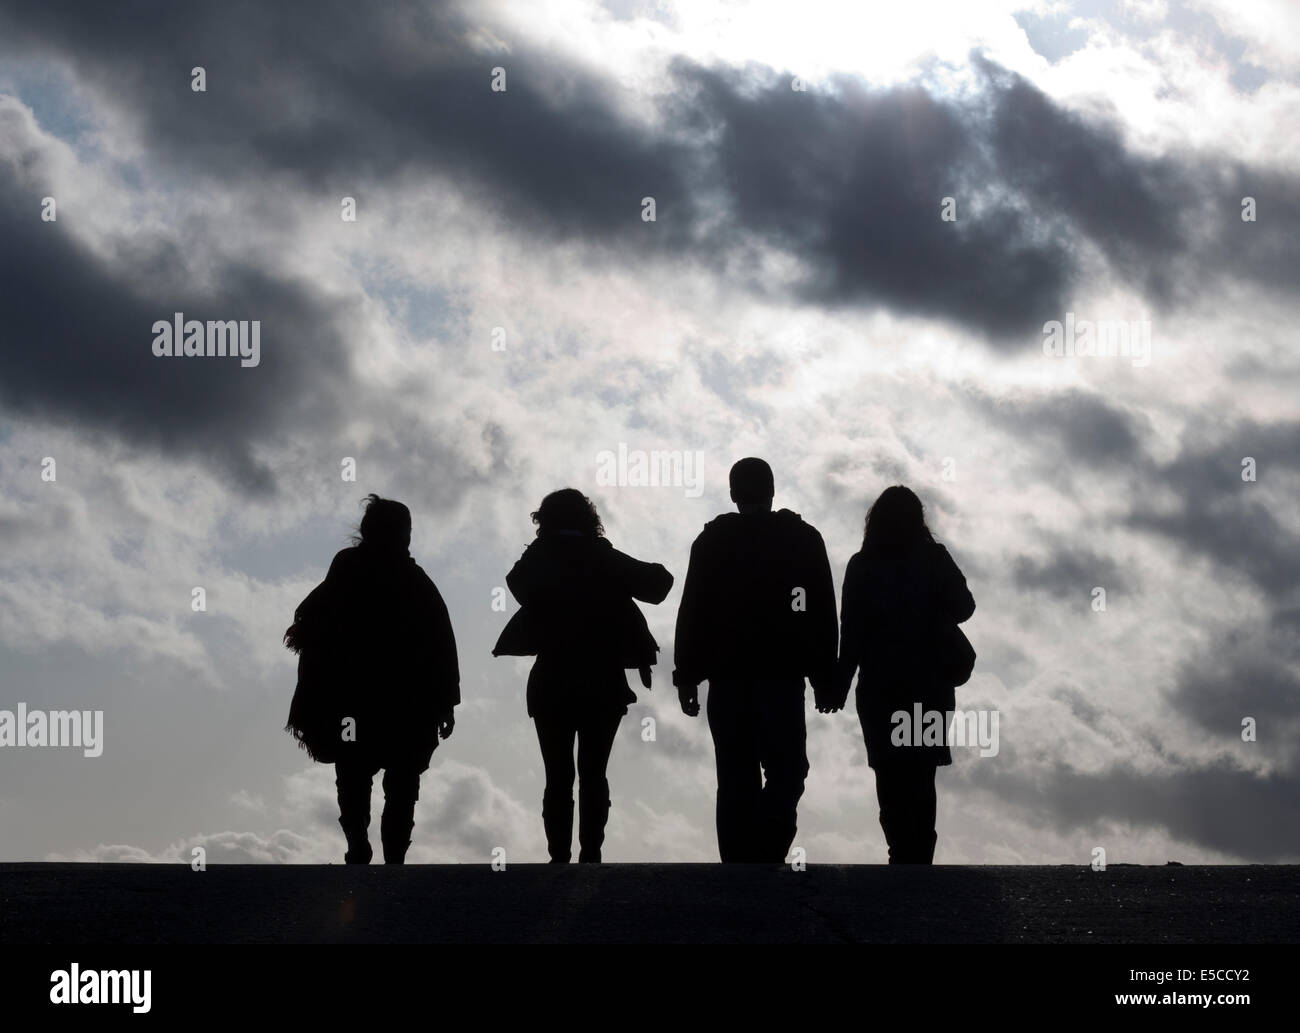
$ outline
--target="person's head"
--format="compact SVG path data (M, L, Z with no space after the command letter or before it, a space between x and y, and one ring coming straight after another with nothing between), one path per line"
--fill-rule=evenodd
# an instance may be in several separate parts
M922 502L912 490L902 485L895 485L885 489L868 510L864 527L863 548L891 550L907 548L919 544L933 541L933 537L925 522Z
M564 488L551 493L544 497L538 509L531 514L532 521L537 525L537 535L567 533L596 537L604 535L604 528L595 506L590 499L574 488Z
M740 512L771 511L774 494L774 478L770 466L760 458L748 457L738 461L732 466L729 476L730 496Z
M356 544L362 545L386 552L406 552L409 548L412 528L411 515L407 506L395 500L383 498L372 492L364 501L366 507L354 540Z

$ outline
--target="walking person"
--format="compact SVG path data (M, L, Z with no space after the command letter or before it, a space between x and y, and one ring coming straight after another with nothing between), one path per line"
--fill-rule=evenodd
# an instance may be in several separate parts
M737 512L720 515L706 525L693 544L676 626L674 679L683 711L689 716L699 715L699 683L708 681L707 717L715 749L717 778L716 823L720 857L723 862L783 862L797 833L797 808L809 769L806 747L805 678L811 680L819 710L828 710L827 697L833 693L838 628L832 577L823 540L817 530L788 508L773 512L774 480L770 466L760 458L745 458L733 465L728 479Z
M335 764L339 820L347 841L345 864L369 864L373 854L368 835L372 786L375 775L383 769L384 807L380 823L384 863L403 864L410 844L420 780L438 743L453 734L455 707L460 701L457 649L448 611L435 584L409 554L412 516L405 504L371 494L352 547L337 553L323 582L299 605L284 643L299 654L299 678L286 727L315 760Z
M606 769L619 723L637 697L628 684L626 668L638 669L642 685L649 690L658 647L635 600L660 603L671 589L674 577L660 564L640 561L612 547L593 502L576 489L565 488L547 495L532 516L537 535L507 576L507 585L521 607L506 625L493 651L494 655L536 655L526 689L527 712L534 721L544 765L543 821L551 863L569 863L572 855L575 774L578 781L579 863L599 863L611 801Z
M856 703L870 765L875 774L880 822L887 841L889 863L931 864L936 844L936 767L952 764L947 725L955 705L955 685L966 679L975 656L957 625L971 617L976 605L964 577L944 546L936 542L925 522L921 499L904 485L885 488L866 516L862 549L849 560L843 583L837 700L845 700L854 672L858 671ZM942 713L937 741L918 740L913 720L918 705L924 714ZM953 652L966 652L964 673L952 673L964 660Z

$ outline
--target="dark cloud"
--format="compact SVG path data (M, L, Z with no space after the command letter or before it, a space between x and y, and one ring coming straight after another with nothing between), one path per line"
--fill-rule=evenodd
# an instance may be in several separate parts
M1300 653L1294 633L1274 631L1267 628L1237 628L1216 636L1213 650L1184 664L1168 697L1176 709L1220 741L1240 738L1243 718L1253 717L1257 724L1257 749L1270 758L1300 758L1300 662ZM1294 787L1300 797L1300 774Z
M581 69L555 65L546 55L482 43L478 17L450 5L406 2L368 8L364 17L342 0L284 4L196 2L179 11L162 2L133 4L140 17L57 2L38 9L0 4L0 22L12 48L73 61L80 78L98 87L138 119L151 153L189 176L229 183L286 173L311 190L358 197L358 205L383 204L382 188L401 178L444 175L519 228L562 238L569 235L643 242L652 231L660 242L688 226L691 206L684 179L692 164L692 150L627 118L611 101L612 84ZM649 194L658 199L658 222L651 232L640 219L640 201ZM207 92L191 91L191 67L206 69ZM506 91L491 90L492 69L506 68Z
M1095 244L1126 278L1137 277L1158 300L1167 300L1171 290L1169 261L1190 246L1186 225L1203 184L1195 182L1204 172L1172 157L1140 158L1127 150L1116 124L1095 122L1061 108L1028 82L979 57L976 64L990 80L992 101L986 142L1000 182L1054 224L1059 234Z
M1047 770L1026 770L1010 764L975 763L968 766L972 783L1045 822L1062 835L1074 835L1089 828L1097 834L1097 845L1107 847L1109 862L1125 861L1122 837L1107 841L1106 826L1164 827L1173 838L1257 863L1293 862L1300 857L1300 796L1296 770L1262 773L1246 770L1225 757L1210 757L1198 767L1167 767L1157 771L1140 771L1126 765L1099 771L1081 771L1060 760Z
M1041 331L1042 323L1058 311L1075 266L1067 247L1057 240L1030 241L1025 219L1008 204L970 205L971 194L991 172L963 110L912 87L876 92L851 79L840 78L831 92L792 91L791 77L767 70L742 73L681 65L677 73L696 88L692 100L719 139L713 166L719 197L728 210L728 242L773 244L806 259L809 272L795 287L803 299L820 304L874 303L960 322L976 333L1004 336ZM956 222L941 219L943 197L958 199Z
M38 154L22 154L13 162L0 162L0 270L0 328L0 398L9 413L68 423L90 431L115 433L129 443L204 458L249 491L265 492L275 484L272 472L258 459L258 444L288 425L298 432L320 425L340 408L349 368L345 336L349 323L337 303L249 261L228 260L217 268L213 287L201 286L185 248L176 240L135 241L107 260L78 241L69 219L43 223L39 216L43 188L26 166L39 166ZM237 357L167 358L152 354L154 321L171 319L176 311L198 320L260 320L260 363L245 369Z
M790 75L765 68L705 68L682 59L674 64L657 124L629 116L622 87L592 70L558 62L512 40L497 44L470 8L408 3L381 6L361 18L343 2L281 5L195 3L179 11L162 3L86 7L50 1L41 5L0 4L0 25L9 50L70 61L79 77L136 119L158 163L199 179L264 181L267 174L286 175L311 190L382 205L385 185L431 174L445 176L518 229L556 241L580 239L601 262L616 248L631 262L651 252L706 261L736 282L822 305L874 305L950 320L1005 347L1023 347L1049 319L1061 318L1081 272L1080 249L1089 243L1157 304L1195 295L1209 274L1246 276L1285 290L1296 283L1300 180L1189 154L1144 157L1127 149L1116 123L1084 118L1059 107L1028 82L975 54L983 86L972 98L940 98L915 85L877 91L845 76L821 90L793 91ZM804 260L807 272L794 282L774 285L760 272L760 250L775 245ZM1261 222L1239 223L1240 193L1260 194ZM191 93L188 70L200 63L208 72L208 92ZM658 201L658 223L642 224L638 204L648 194ZM498 63L507 70L507 92L489 89L491 70ZM957 222L939 218L944 196L958 199Z
M1040 446L1036 451L1045 461L1062 470L1077 462L1092 467L1115 467L1135 464L1143 460L1142 436L1149 430L1149 420L1144 416L1112 403L1095 392L1073 389L1047 394L993 396L979 389L969 388L963 395L964 401L983 419L1020 441Z
M1089 606L1091 589L1096 586L1106 587L1108 593L1119 588L1131 590L1134 583L1133 574L1122 569L1113 559L1099 555L1090 550L1058 543L1043 560L1021 555L1012 562L1012 574L1015 585L1019 588L1032 591L1042 591L1065 600L1076 600L1081 607Z
M1128 525L1172 540L1188 554L1204 557L1245 577L1278 604L1293 596L1300 583L1300 541L1270 509L1279 492L1265 487L1269 482L1293 485L1300 466L1300 421L1267 423L1249 422L1215 428L1213 441L1198 439L1185 442L1178 456L1172 462L1153 468L1146 474L1153 490L1143 495L1132 508L1127 518ZM1243 481L1243 458L1255 459L1257 480ZM1172 506L1162 503L1160 488L1168 489L1175 496Z

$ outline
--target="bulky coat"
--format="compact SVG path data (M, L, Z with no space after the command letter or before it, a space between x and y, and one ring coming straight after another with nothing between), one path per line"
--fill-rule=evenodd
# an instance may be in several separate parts
M438 740L437 721L460 702L458 659L455 638L445 603L431 579L408 553L385 553L363 545L342 550L335 556L325 580L306 597L295 612L295 622L286 634L286 644L300 653L298 682L286 727L315 760L335 763L346 750L358 750L384 767L401 766L426 770ZM355 720L356 742L344 741L341 731L345 717Z

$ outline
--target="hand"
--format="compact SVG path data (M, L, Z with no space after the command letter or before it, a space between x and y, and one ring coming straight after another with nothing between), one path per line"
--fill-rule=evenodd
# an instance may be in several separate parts
M648 666L642 666L639 671L641 683L645 689L651 690L651 668Z
M449 739L454 729L455 725L454 711L449 710L439 719L438 726L439 737L443 740Z
M814 685L814 697L816 709L820 713L827 714L836 713L845 707L847 699L847 690L842 690L835 686L829 687Z
M679 701L683 712L687 717L696 717L700 712L700 706L698 696L698 684L689 686L678 686Z

